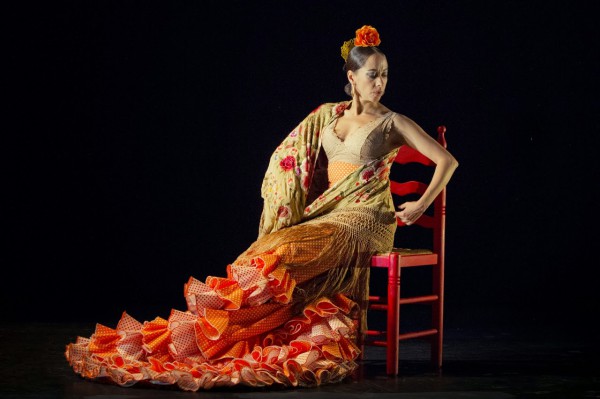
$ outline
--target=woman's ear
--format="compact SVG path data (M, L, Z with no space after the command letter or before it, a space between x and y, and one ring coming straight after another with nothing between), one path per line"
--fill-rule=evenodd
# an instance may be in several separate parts
M347 71L347 75L348 81L352 84L356 83L354 81L354 76L353 71Z

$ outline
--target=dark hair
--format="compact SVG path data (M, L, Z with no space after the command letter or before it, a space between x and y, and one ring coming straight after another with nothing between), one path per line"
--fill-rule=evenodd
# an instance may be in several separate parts
M343 71L355 71L363 67L369 57L374 54L380 54L384 56L386 55L377 47L373 46L356 46L351 49L348 55L346 62L343 67ZM350 82L345 85L344 91L350 96L352 96L351 90L352 90Z

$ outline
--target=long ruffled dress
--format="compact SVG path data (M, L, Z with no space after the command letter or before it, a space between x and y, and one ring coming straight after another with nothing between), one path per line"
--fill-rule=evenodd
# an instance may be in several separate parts
M256 387L269 386L306 387L338 382L350 375L357 367L356 360L360 352L356 343L357 335L364 318L361 308L368 296L368 264L373 253L391 249L396 224L389 189L389 168L396 152L389 144L388 136L391 129L391 115L384 116L360 129L344 142L334 137L335 122L349 103L322 104L291 132L273 154L263 184L262 192L265 202L258 239L227 268L225 277L208 276L203 283L192 276L183 287L188 310L172 310L169 317L140 322L125 312L114 329L97 323L95 332L88 338L81 337L67 345L65 355L75 372L88 379L128 386L138 383L169 385L192 391L239 384ZM311 201L309 182L317 180L317 160L322 146L330 158L328 188Z

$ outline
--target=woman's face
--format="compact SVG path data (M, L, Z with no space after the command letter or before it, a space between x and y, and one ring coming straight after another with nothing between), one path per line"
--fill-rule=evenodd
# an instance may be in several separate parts
M362 67L355 71L349 71L348 76L349 80L354 83L354 89L359 98L364 101L379 102L385 91L388 78L388 66L386 56L377 53L370 56Z

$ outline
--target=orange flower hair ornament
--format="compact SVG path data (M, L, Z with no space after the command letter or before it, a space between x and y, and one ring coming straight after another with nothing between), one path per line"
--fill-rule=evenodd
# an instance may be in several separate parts
M341 47L341 55L345 62L347 59L348 55L353 47L358 46L365 47L374 46L378 46L381 42L378 31L373 27L369 25L365 25L357 30L355 38L345 41Z

